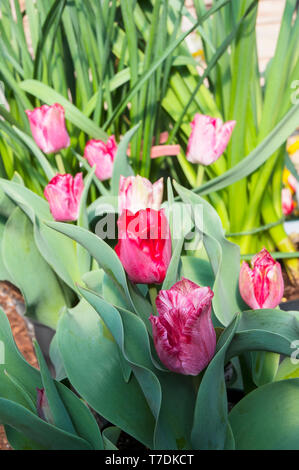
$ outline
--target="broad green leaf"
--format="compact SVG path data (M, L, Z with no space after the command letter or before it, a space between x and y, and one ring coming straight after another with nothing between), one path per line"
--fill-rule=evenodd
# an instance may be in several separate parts
M152 446L154 427L154 419L140 389L139 385L134 377L127 383L124 381L119 359L119 349L111 333L94 310L85 301L81 301L77 307L66 312L61 319L58 326L58 343L68 377L75 388L91 407L108 420L150 447Z
M299 450L298 436L299 428L298 396L299 388L299 379L296 378L268 384L255 390L246 396L234 407L229 415L229 419L234 436L236 448L238 450Z
M224 372L225 359L227 351L236 331L240 317L237 316L223 333L218 342L216 354L205 371L203 378L200 384L196 402L192 432L192 444L194 449L207 450L223 450L225 446L226 441L229 430L227 407L227 399Z
M11 215L5 227L2 244L2 254L5 266L13 282L22 292L24 296L26 305L26 314L33 319L55 329L60 312L65 304L65 299L62 291L55 274L39 252L35 244L32 224L28 217L17 207Z

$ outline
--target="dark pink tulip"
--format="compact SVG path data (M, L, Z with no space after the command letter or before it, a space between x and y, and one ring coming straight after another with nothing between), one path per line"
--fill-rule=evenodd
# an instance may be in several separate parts
M119 240L115 250L123 265L131 281L135 283L154 284L161 284L165 278L171 257L171 240L168 222L163 210L157 211L149 208L145 210L141 210L135 214L131 213L130 211L124 210L119 218L118 223L119 234L118 235Z
M229 142L233 130L236 124L236 121L229 121L223 124L222 119L199 114L196 114L193 121L191 123L192 129L188 144L187 153L187 160L193 163L205 165L209 165L215 162L224 152Z
M51 106L44 105L31 111L30 109L26 111L29 120L31 131L36 143L41 149L41 150L47 154L57 152L63 148L67 148L70 144L70 139L65 126L65 113L64 109L61 105L57 103Z
M208 287L201 287L187 279L183 279L175 284L170 290L161 290L157 297L156 302L157 309L159 316L151 316L150 320L152 324L154 341L157 352L162 363L171 371L186 375L191 375L196 376L207 366L215 354L216 342L216 336L211 317L211 310L213 294L212 290Z
M74 178L69 174L57 174L49 183L44 190L44 194L49 203L50 209L54 219L57 221L73 221L77 220L79 211L80 201L84 186L82 173L78 173Z
M54 424L54 422L46 394L44 388L41 389L37 388L37 412L39 417L45 421L51 424Z
M84 156L87 160L91 167L92 166L96 165L96 169L95 173L98 179L102 181L112 178L114 159L116 155L117 150L117 146L114 135L110 136L106 143L100 140L91 140L87 142L84 153Z
M148 208L158 210L160 209L163 197L163 177L153 184L146 178L136 175L138 176L120 177L119 188L119 213L121 214L125 208L133 213L139 212L137 211Z
M253 309L269 308L271 309L278 306L283 296L284 288L284 283L280 264L274 260L267 250L264 248L261 252L254 256L251 262L252 270L246 262L243 262L240 272L239 281L239 287L241 295L244 301Z

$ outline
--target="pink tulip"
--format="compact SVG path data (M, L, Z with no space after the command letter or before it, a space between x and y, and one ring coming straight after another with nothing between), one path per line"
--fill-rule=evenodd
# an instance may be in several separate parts
M113 169L113 165L117 150L117 146L114 135L110 136L106 143L100 140L90 140L86 145L84 153L84 157L88 160L88 163L92 166L96 165L96 169L95 173L99 180L102 181L112 178Z
M51 106L44 105L31 111L30 109L26 111L30 124L31 131L36 143L41 149L41 150L47 154L57 152L63 148L67 148L70 144L70 139L65 126L65 113L64 109L61 105L57 103Z
M197 375L206 367L213 357L215 353L216 343L216 336L211 317L211 309L213 294L212 290L208 287L201 287L187 279L183 279L175 284L170 290L161 290L158 295L156 301L157 309L159 316L151 316L150 320L152 324L154 341L157 352L161 361L166 367L174 372L180 373L186 375Z
M140 211L134 214L127 210L124 210L118 220L119 240L115 250L123 265L131 281L135 283L156 284L161 284L165 278L171 257L171 240L168 222L163 210L157 211L148 208Z
M140 210L148 208L159 210L161 206L163 195L163 177L153 184L147 179L138 175L125 178L126 177L120 176L119 189L119 197L118 201L120 215L125 208L134 214Z
M39 417L43 420L51 424L54 424L53 416L52 415L46 394L44 388L41 389L37 388L37 412Z
M284 288L284 283L280 264L274 260L267 250L264 248L261 252L254 256L251 261L252 269L248 266L247 262L243 262L241 267L239 279L239 287L241 295L244 301L253 309L269 308L271 309L278 306L283 296Z
M283 214L286 215L286 216L291 214L295 208L296 206L295 201L294 203L293 198L291 190L289 188L286 188L282 189L282 206Z
M80 201L84 186L82 173L78 173L74 178L69 174L57 174L49 183L46 187L44 192L45 196L49 203L51 212L55 221L75 221L78 217Z
M196 114L191 124L192 129L188 144L187 153L187 160L193 163L205 165L209 165L216 161L224 152L229 142L233 130L236 124L236 121L229 121L223 124L222 120L219 118L214 118L200 114Z

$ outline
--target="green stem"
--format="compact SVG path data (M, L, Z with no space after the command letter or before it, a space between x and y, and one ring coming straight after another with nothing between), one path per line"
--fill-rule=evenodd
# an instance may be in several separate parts
M66 174L64 165L63 160L60 154L56 154L55 157L56 162L58 170L59 173L62 174Z
M149 295L150 299L153 309L155 315L157 315L156 300L158 294L156 285L152 284L154 285L150 285L149 290Z

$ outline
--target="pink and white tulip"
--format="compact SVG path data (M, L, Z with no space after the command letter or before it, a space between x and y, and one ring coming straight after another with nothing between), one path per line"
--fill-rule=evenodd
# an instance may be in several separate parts
M158 211L160 209L163 197L163 177L153 184L147 179L139 175L135 176L125 177L121 176L119 184L119 199L118 197L119 214L121 214L123 210L127 209L134 214L140 210L150 208Z
M70 144L70 139L65 126L65 113L64 109L61 105L57 103L51 106L44 105L31 111L32 110L25 110L28 117L32 134L36 143L42 151L48 154L58 151L69 146Z
M77 220L78 216L81 197L84 189L84 185L82 173L78 173L74 178L69 174L57 174L49 183L44 190L44 194L49 203L51 213L56 221L64 221L64 222Z
M229 121L223 124L222 120L219 118L212 118L212 117L200 114L196 114L191 124L192 129L187 148L187 160L196 164L209 165L218 160L225 150L229 142L233 130L236 124L236 121Z
M163 210L158 211L148 208L134 214L127 210L123 210L118 220L118 243L115 250L121 262L131 281L135 283L148 284L160 284L164 281L171 258L171 237L168 222Z
M107 143L100 140L92 140L88 141L85 148L84 155L91 167L96 165L96 169L95 173L97 177L100 181L104 181L109 179L112 177L114 160L116 155L117 150L117 146L114 135L113 135L108 138Z
M187 279L183 279L175 284L170 290L161 290L158 295L156 301L158 316L151 316L150 319L152 325L154 342L158 355L162 363L170 370L177 373L196 376L207 366L215 354L216 342L216 336L211 317L211 312L213 293L209 287L201 287Z
M243 262L241 267L239 279L239 287L241 295L246 304L253 309L258 309L267 308L272 309L278 306L283 296L284 288L284 283L280 264L274 260L267 250L264 248L261 252L254 256L251 262L252 270L246 262Z
M287 216L291 214L294 210L296 206L296 203L294 202L292 193L290 189L289 188L285 188L283 189L282 190L282 210L284 215Z

